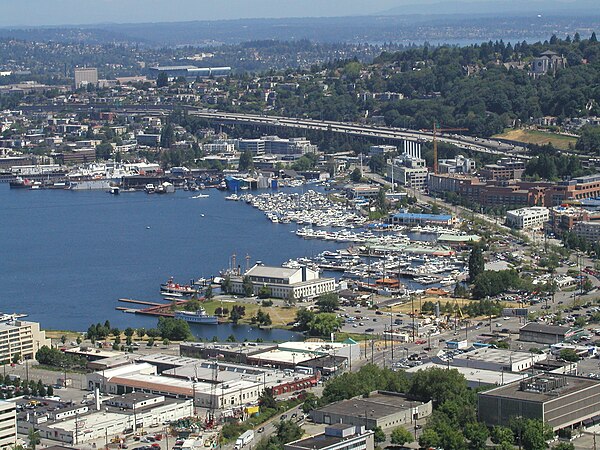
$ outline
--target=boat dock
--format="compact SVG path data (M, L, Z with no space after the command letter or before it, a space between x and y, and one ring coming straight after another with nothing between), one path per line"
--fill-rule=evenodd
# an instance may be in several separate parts
M160 303L148 301L124 298L120 298L118 302L128 303L146 306L145 308L136 309L134 308L119 306L114 309L124 312L161 317L174 317L172 306L178 306L186 303L188 299L181 299L166 303Z

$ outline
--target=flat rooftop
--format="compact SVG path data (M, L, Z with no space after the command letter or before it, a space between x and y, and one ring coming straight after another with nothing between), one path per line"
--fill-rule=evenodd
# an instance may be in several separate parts
M481 393L480 395L515 399L533 402L542 403L551 401L592 388L600 388L600 380L583 377L565 375L547 374L532 377L532 380L536 379L540 380L544 379L565 378L568 383L564 386L547 392L531 391L524 391L520 389L520 382L516 382Z
M459 360L476 360L499 364L512 364L520 362L531 361L533 360L532 355L528 352L521 352L502 349L496 349L489 347L484 347L455 355L452 359Z
M398 411L416 407L423 404L422 402L407 400L404 396L378 392L372 394L367 398L355 398L341 401L330 404L318 409L318 411L341 415L345 415L357 417L365 417L365 411L369 411L369 418L378 419L386 417L397 413Z
M251 356L252 360L263 361L267 363L269 362L289 364L298 364L312 359L318 356L303 352L299 351L284 351L276 349L274 350L268 351L256 354Z
M233 352L247 355L270 349L276 348L276 344L260 343L213 343L191 342L184 342L179 346L186 348L194 348L210 350L219 350L225 352Z
M468 382L492 385L504 385L522 380L526 375L521 373L507 372L506 371L502 372L464 367L451 367L452 370L456 370L465 377ZM435 367L438 368L446 369L448 365L442 364L437 364L432 362L428 362L420 366L412 367L404 370L408 373L415 373L420 370L424 370Z
M291 442L288 445L299 448L304 448L310 450L320 449L329 447L344 441L355 439L366 434L372 433L372 431L367 431L360 434L353 434L346 437L340 437L325 433L311 436L307 438ZM334 424L329 427L337 428L336 425L343 425L341 424Z

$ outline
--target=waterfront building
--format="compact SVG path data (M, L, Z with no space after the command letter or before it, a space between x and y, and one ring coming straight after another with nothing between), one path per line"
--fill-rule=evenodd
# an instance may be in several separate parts
M576 428L582 425L590 424L594 417L598 415L598 405L600 401L600 380L589 378L546 373L540 375L483 392L478 392L478 411L479 421L483 422L488 426L508 426L511 420L518 418L540 420L549 424L554 431L565 428Z
M432 412L432 404L431 400L426 403L408 400L403 394L384 391L371 392L368 397L360 397L339 401L311 411L310 416L315 423L352 425L353 426L364 426L369 429L379 427L385 430L412 423L418 420L429 416Z
M393 214L390 218L392 224L396 225L413 226L417 225L421 226L425 225L450 226L453 224L453 219L452 215L440 214L432 214L412 213L400 211L400 212Z
M512 228L527 230L542 229L547 221L548 222L550 215L549 208L535 206L534 207L520 208L521 209L507 211L506 216L506 224Z
M41 331L38 323L15 319L14 316L8 315L0 318L0 361L12 361L14 357L18 357L20 360L31 359L35 358L36 352L43 346L51 347L51 340L46 338L44 331Z
M332 278L320 278L319 272L306 267L296 268L288 268L269 266L265 266L257 263L242 276L234 276L230 277L231 283L231 291L235 294L244 294L244 288L243 283L244 277L248 277L252 283L253 288L253 292L256 296L262 288L267 287L270 291L270 297L277 298L287 299L292 297L298 299L311 299L320 295L335 291L335 280Z
M16 445L17 441L16 405L14 402L0 401L0 449L7 449L12 448Z
M291 442L284 445L284 450L374 450L374 431L365 431L364 426L350 426L342 424L335 424L326 427L324 433L314 435Z

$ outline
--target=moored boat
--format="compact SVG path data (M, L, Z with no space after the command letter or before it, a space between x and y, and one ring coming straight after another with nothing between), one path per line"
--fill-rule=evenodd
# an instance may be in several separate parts
M175 319L181 319L187 322L194 323L213 325L218 325L218 318L214 315L209 315L203 307L194 312L186 311L177 311L173 314Z

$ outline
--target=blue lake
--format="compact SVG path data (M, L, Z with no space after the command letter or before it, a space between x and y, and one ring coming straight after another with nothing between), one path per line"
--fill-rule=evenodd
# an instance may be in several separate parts
M102 191L79 192L51 190L10 190L8 185L0 185L0 312L27 313L30 320L39 321L43 328L85 330L90 324L108 319L116 327L152 327L157 323L155 318L123 313L115 310L121 297L152 301L160 300L159 285L170 276L181 282L217 274L229 266L232 254L237 254L237 263L245 267L245 257L249 254L252 264L259 259L266 264L278 265L290 258L315 255L324 250L340 248L341 244L299 238L293 233L298 227L294 224L273 224L259 211L242 202L224 201L226 193L208 189L209 198L192 199L193 193L181 191L165 195L149 195L142 193L124 193L118 196L112 196ZM234 333L238 338L277 340L293 337L291 333L280 330L257 330L227 325L209 328L194 326L193 331L198 337L211 338L215 335L222 338Z

